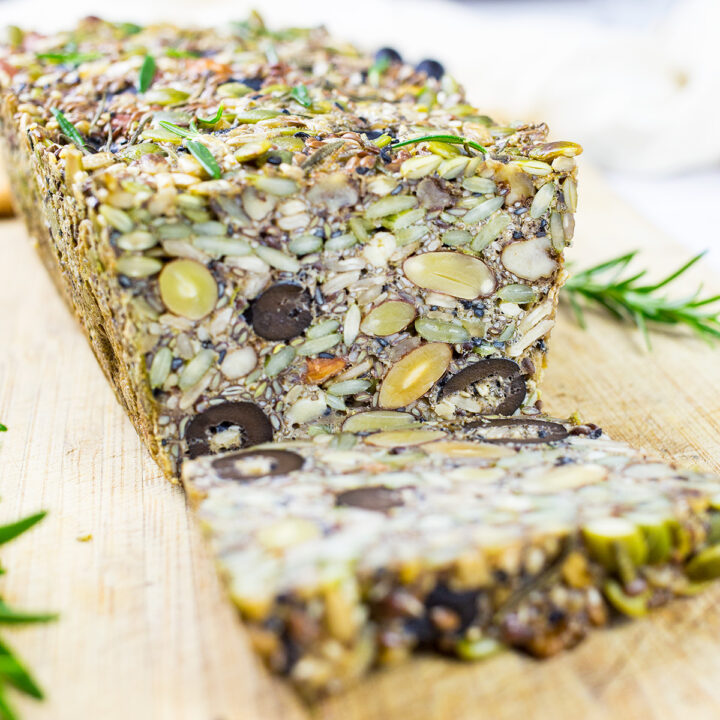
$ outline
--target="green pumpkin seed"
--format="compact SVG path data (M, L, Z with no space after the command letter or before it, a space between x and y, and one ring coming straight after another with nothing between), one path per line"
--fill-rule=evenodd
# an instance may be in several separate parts
M603 593L611 605L617 610L624 615L637 618L645 616L648 611L646 595L628 596L617 581L610 579L605 581L603 588Z
M485 178L477 176L466 177L462 182L462 187L467 190L473 193L484 194L491 194L496 192L497 188L495 182L489 178Z
M340 324L337 320L329 319L321 322L309 328L306 332L306 338L311 339L320 338L335 332L338 328Z
M618 548L622 548L630 561L635 567L642 565L648 554L647 544L641 531L634 523L627 519L616 517L607 517L592 521L582 529L583 538L591 556L611 572L618 570Z
M468 165L470 159L463 156L459 156L443 160L437 171L439 176L445 179L454 179L462 175L465 171Z
M371 386L371 382L369 380L359 379L354 379L335 383L328 388L328 394L336 396L345 396L357 394L366 390Z
M242 83L236 82L227 82L218 86L217 91L218 96L229 98L237 98L242 97L252 92L252 88Z
M453 344L466 342L470 337L468 331L461 325L457 325L453 323L436 319L423 317L419 318L415 321L415 328L418 334L425 339L431 342L441 342Z
M355 236L359 243L367 243L370 237L363 221L361 218L352 218L348 221L348 225L351 231Z
M274 118L281 114L280 111L260 108L256 108L240 112L235 115L235 119L238 123L253 124L265 120Z
M533 289L523 284L509 284L499 289L496 294L499 299L506 302L510 302L522 304L536 301L537 295Z
M265 374L269 377L274 377L287 368L293 361L296 355L295 349L290 346L286 346L268 356L265 366Z
M329 238L325 243L325 250L332 251L340 251L351 247L357 243L356 237L352 234L348 233Z
M119 236L115 242L117 246L123 250L130 251L139 251L146 250L155 246L159 240L151 233L147 231L133 231Z
M117 261L116 266L118 274L137 279L147 277L159 273L162 269L163 265L161 261L155 258L148 257L141 255L128 255L121 256Z
M562 184L562 190L566 205L569 211L573 213L576 212L578 199L577 192L577 186L575 182L572 178L568 177Z
M107 222L113 228L123 233L130 233L134 228L134 223L130 216L124 210L105 204L101 204L98 209L100 214Z
M490 637L483 637L477 640L472 640L464 638L457 641L455 648L456 655L463 660L472 661L482 660L490 657L498 653L503 649L503 645L498 641Z
M175 88L168 87L164 88L153 88L147 91L143 97L144 102L151 105L156 105L169 106L184 103L189 97L189 93Z
M309 356L318 354L327 351L339 343L342 339L340 334L334 333L332 334L306 341L296 348L297 354L301 356Z
M364 216L369 219L378 219L399 213L415 207L418 202L416 196L398 195L396 196L386 196L371 204L367 209Z
M466 225L475 224L487 218L499 209L503 207L505 201L504 197L493 197L480 203L466 213L462 219Z
M361 318L361 313L359 307L353 303L348 309L345 315L343 329L343 341L346 347L350 347L357 337L359 333Z
M390 229L395 232L401 229L406 228L420 221L425 217L426 211L424 208L415 208L401 213L394 217L389 223Z
M209 349L202 349L184 367L178 379L178 385L180 389L184 391L194 386L205 374L212 366L215 362L217 355L215 352Z
M508 214L503 213L491 218L480 230L476 235L471 244L472 250L479 253L500 236L511 223L511 219Z
M172 352L167 347L163 346L156 352L151 365L149 376L150 386L154 389L162 386L165 382L171 370L171 366L173 358Z
M530 208L530 216L535 219L539 218L547 212L555 196L555 184L552 182L548 182L539 189L535 195Z
M321 237L314 235L305 234L291 239L288 244L288 249L296 255L301 256L321 251L323 247L323 241Z
M720 545L714 545L701 551L691 559L687 566L686 571L689 578L694 582L713 580L720 577Z
M426 176L434 172L442 162L441 158L435 155L424 155L409 158L402 163L400 170L402 176L408 179L418 179Z
M452 247L468 244L472 239L471 233L465 230L455 229L451 229L442 234L442 240L445 245L454 246Z
M370 432L411 427L418 424L413 415L403 412L388 410L377 410L358 413L347 418L342 425L342 431L350 433Z
M549 225L552 245L557 252L561 252L565 246L565 235L563 227L562 215L556 211L552 211L550 218L550 227Z
M192 239L192 244L199 249L211 255L219 257L226 256L245 256L251 254L252 249L247 241L239 239L223 238L216 236L199 236Z
M298 272L300 268L300 264L297 259L286 254L277 249L265 246L259 246L254 249L255 254L263 260L270 266L282 271L294 273Z
M296 182L290 179L277 177L258 176L254 178L254 184L257 189L274 196L284 197L292 195L296 193L298 189Z

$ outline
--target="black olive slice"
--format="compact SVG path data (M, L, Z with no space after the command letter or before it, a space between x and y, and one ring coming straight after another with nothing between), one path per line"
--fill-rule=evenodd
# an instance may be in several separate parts
M271 340L288 340L301 334L312 322L311 299L308 291L298 285L287 283L282 283L271 286L253 301L250 310L252 324L256 334L263 338Z
M503 358L485 358L468 366L450 378L444 385L440 394L441 398L447 395L463 390L476 383L483 380L494 381L498 384L500 392L500 399L497 405L487 410L486 415L510 415L520 407L526 395L526 388L521 369L519 365L511 360Z
M234 425L241 428L244 446L251 446L272 440L273 434L272 426L268 418L258 406L249 402L227 402L211 407L193 418L187 425L185 436L188 446L188 454L191 459L204 455L213 454L210 446L209 435L219 427L229 428Z
M367 510L379 512L386 512L392 508L403 505L401 493L397 490L383 486L366 486L343 491L336 496L336 506L340 506L355 507Z
M264 477L287 474L302 467L304 463L303 457L295 452L284 450L269 450L251 450L223 456L216 459L212 462L212 466L221 478L231 480L254 480Z
M464 426L465 429L472 429L474 438L490 443L527 444L538 444L564 440L568 435L568 431L561 423L531 418L515 417L517 418L497 418L478 420Z
M428 77L440 80L445 73L443 65L438 61L434 59L424 59L415 67L416 71L426 73Z

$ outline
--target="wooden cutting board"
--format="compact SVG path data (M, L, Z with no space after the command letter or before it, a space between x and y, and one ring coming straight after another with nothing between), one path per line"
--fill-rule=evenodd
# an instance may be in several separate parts
M51 287L18 221L0 223L0 418L8 427L0 454L0 520L13 519L44 507L51 514L40 526L2 550L2 564L10 570L0 586L7 600L23 607L59 610L62 620L52 625L8 631L9 638L36 672L49 697L43 704L19 700L25 720L293 720L310 717L283 683L268 676L255 661L242 628L224 597L180 489L163 481L113 397L75 323ZM720 586L705 595L656 612L651 618L595 634L577 649L542 663L510 653L474 666L428 656L374 675L351 692L318 705L312 716L324 720L602 719L717 718L720 713ZM638 334L592 313L586 333L564 311L555 330L545 388L548 410L561 415L576 411L603 426L612 435L692 465L720 471L720 352L682 334L653 334L654 352L646 353ZM592 172L585 170L574 257L583 265L638 246L644 250L643 261L662 273L685 255L614 197ZM706 267L709 290L719 285Z

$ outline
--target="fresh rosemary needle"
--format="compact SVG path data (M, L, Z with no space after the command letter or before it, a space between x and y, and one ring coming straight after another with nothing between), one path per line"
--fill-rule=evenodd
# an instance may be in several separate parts
M43 692L34 679L32 675L15 653L4 641L0 640L0 720L18 720L18 716L7 698L7 691L9 687L14 687L17 691L39 700L43 699ZM49 613L32 613L18 610L6 604L0 596L0 624L16 625L47 622L56 619L57 615ZM15 522L0 527L0 545L9 542L28 530L45 517L46 512L40 512Z
M625 272L638 253L637 249L573 274L562 289L581 327L585 328L585 322L582 301L602 307L618 320L628 320L634 322L643 335L647 348L651 348L648 323L682 326L689 328L698 336L708 342L720 340L720 295L700 298L701 287L689 296L670 298L662 290L687 271L703 257L704 252L696 255L658 282L647 284L641 282L646 275L645 270L629 274Z

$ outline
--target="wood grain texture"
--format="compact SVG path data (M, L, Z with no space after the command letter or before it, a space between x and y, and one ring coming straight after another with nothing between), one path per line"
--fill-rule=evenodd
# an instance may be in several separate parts
M180 490L163 480L114 399L76 325L50 285L17 220L0 223L0 416L9 429L0 452L0 521L45 508L51 513L41 525L3 550L3 565L11 569L0 585L7 599L25 607L57 609L63 617L57 624L9 632L10 640L36 671L50 698L43 704L19 701L25 719L80 720L299 720L309 715L282 682L271 678L256 664L243 630L225 599ZM352 691L316 706L312 716L325 720L469 720L473 719L664 720L669 717L717 718L720 711L720 587L701 597L676 603L645 620L595 634L578 649L542 663L509 653L473 667L429 656L373 676ZM600 423L610 434L686 463L720 471L720 353L684 336L653 335L654 353L645 353L639 336L599 316L590 315L590 332L581 332L563 312L555 331L545 386L548 410L562 415L578 409L584 418ZM585 174L574 257L582 264L634 247L645 248L644 261L662 272L684 255L622 204L588 170ZM88 543L76 538L92 533Z

